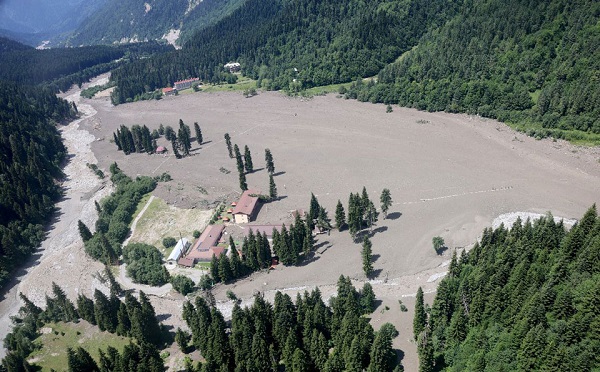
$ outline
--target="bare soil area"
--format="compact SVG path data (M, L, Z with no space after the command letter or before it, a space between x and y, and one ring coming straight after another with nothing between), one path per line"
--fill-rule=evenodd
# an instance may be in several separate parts
M91 145L102 169L114 161L129 175L170 173L174 180L161 186L153 193L175 206L204 208L239 195L235 160L228 157L223 135L229 133L234 144L250 146L256 171L247 176L249 187L268 191L268 175L264 168L264 148L270 148L276 162L276 182L281 200L263 206L256 222L263 224L290 223L289 210L307 208L312 191L332 217L338 198L347 206L349 192L358 192L365 186L376 205L382 188L390 188L394 202L387 220L380 219L372 238L377 278L374 282L375 290L382 303L373 316L374 325L389 320L402 332L394 344L405 352L404 365L410 370L415 370L416 358L410 335L412 299L407 297L408 313L400 313L397 300L415 293L419 285L427 292L433 292L449 258L450 250L443 256L436 255L431 246L432 236L442 236L449 248L467 247L475 241L484 227L490 226L496 216L516 211L539 213L552 212L555 216L578 218L592 203L600 201L600 149L577 147L562 141L537 140L513 131L504 124L472 116L420 112L412 109L395 108L393 113L385 113L385 106L340 99L332 95L310 99L289 98L277 93L264 93L247 100L239 93L199 93L113 107L108 100L100 98L90 102L99 113L85 125L98 140ZM303 291L318 286L330 296L340 275L349 275L360 285L365 279L361 269L360 246L352 242L348 233L333 232L330 236L319 236L319 254L306 265L257 274L231 285L217 288L215 293L225 313L229 307L224 293L231 287L239 297L249 300L257 290L273 297L276 290ZM135 154L126 156L109 140L119 125L145 124L152 130L162 124L177 128L179 118L191 126L195 121L201 125L205 143L194 146L193 156L178 160L174 156ZM162 138L158 144L171 148Z

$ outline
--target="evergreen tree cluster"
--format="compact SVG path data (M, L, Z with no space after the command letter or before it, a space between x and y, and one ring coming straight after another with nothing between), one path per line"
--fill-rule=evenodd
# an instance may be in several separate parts
M378 218L378 213L374 204L369 198L366 187L363 187L361 194L357 193L355 194L351 193L349 197L347 220L348 229L353 238L356 239L357 235L362 229L366 227L370 228L374 225ZM340 202L338 204L338 210L341 210L340 215L342 215L343 209L339 209ZM338 224L343 222L340 216Z
M93 300L81 294L77 297L76 306L66 297L65 293L56 283L52 283L52 297L46 295L46 309L42 310L21 293L19 295L24 304L17 316L13 319L14 325L13 329L4 339L4 344L8 352L6 356L2 361L2 367L8 371L32 370L27 360L29 354L35 350L34 340L38 337L40 328L45 324L55 322L77 322L81 319L98 326L100 330L136 339L138 346L158 355L156 347L163 342L163 333L152 306L147 296L141 291L138 299L128 292L122 302L118 296L122 293L107 267L105 271L111 284L111 293L108 297L102 292L96 289ZM87 351L73 350L68 353L69 364L73 363L73 367L82 366L93 366L93 359L87 359ZM131 357L124 351L122 361L134 357L135 351ZM124 365L122 371L137 370L137 366L133 369ZM82 371L91 369L76 369ZM103 352L100 359L102 364Z
M573 140L584 139L600 141L600 88L594 77L600 66L600 32L597 26L599 6L596 2L557 0L537 2L487 0L478 2L462 1L455 2L459 9L456 15L440 27L429 32L420 40L418 46L379 72L376 83L365 84L357 80L345 95L363 101L393 103L430 111L467 112L518 124L519 128L536 137L551 136Z
M600 295L600 221L594 204L568 233L561 222L556 223L550 214L534 222L517 220L510 230L502 226L494 230L486 228L479 243L470 251L452 259L447 277L440 283L429 317L422 311L418 339L421 370L427 371L444 369L450 371L479 370L505 370L522 371L541 370L564 371L592 371L600 367L600 339L600 323L598 315Z
M121 244L126 238L129 231L129 225L139 202L144 195L152 191L156 186L156 181L150 177L140 176L133 180L122 172L115 162L110 166L111 180L116 187L116 191L96 205L99 216L95 226L96 230L91 238L84 232L82 236L86 253L93 258L101 261L108 265L116 264L121 253ZM86 230L90 230L84 225Z
M230 255L222 254L218 257L214 255L211 262L211 276L214 282L229 282L247 275L253 272L270 267L271 263L271 248L268 240L265 234L255 233L250 229L248 236L245 237L241 248L241 253L237 248L231 236L229 241L230 249Z
M112 346L108 346L106 351L100 350L99 362L94 361L93 359L85 349L78 347L74 350L70 348L67 350L69 371L76 372L104 371L125 372L135 372L141 370L152 372L161 372L165 370L163 361L156 346L146 342L140 342L136 344L131 342L126 345L121 353Z
M307 260L314 247L314 238L309 220L304 220L297 213L294 223L289 225L289 229L283 224L281 231L274 230L272 235L273 247L273 251L279 258L280 262L287 266L299 264L303 260Z
M130 129L122 124L119 130L113 133L113 139L119 151L123 151L126 156L132 153L140 153L145 152L151 154L155 152L156 148L156 141L158 133L156 131L154 136L146 125L141 126L137 125L133 125Z
M351 81L359 77L372 76L403 53L413 47L430 26L441 24L457 10L456 2L421 0L399 3L380 0L365 2L349 1L325 2L314 0L304 0L293 2L278 0L247 0L229 16L192 36L181 50L128 64L114 71L110 79L117 84L112 99L117 105L149 91L167 86L174 81L196 76L208 83L218 83L236 77L223 69L223 64L232 61L240 62L245 74L257 80L260 87L272 90L284 89L293 92L309 87Z
M337 296L332 299L330 307L325 304L318 289L297 295L295 304L289 295L277 292L273 305L265 301L262 296L256 294L253 306L242 308L238 303L234 306L230 328L225 322L221 313L201 297L196 298L195 303L185 302L183 309L183 317L192 332L192 343L199 350L206 361L197 367L197 371L266 371L279 370L282 364L289 371L385 371L402 370L392 349L392 338L398 334L392 325L387 324L378 332L374 331L367 318L361 315L371 313L374 296L371 290L364 288L359 294L348 277L339 278Z
M10 272L38 246L44 238L43 226L54 209L54 202L62 195L57 181L63 176L59 166L67 153L56 127L56 123L75 117L76 109L66 101L57 97L50 90L41 88L37 89L21 87L13 83L1 82L0 88L0 287L10 277Z
M159 250L154 246L142 243L131 243L123 248L123 260L127 265L127 274L134 282L144 284L155 286L161 286L170 281L170 276L162 262L163 256Z

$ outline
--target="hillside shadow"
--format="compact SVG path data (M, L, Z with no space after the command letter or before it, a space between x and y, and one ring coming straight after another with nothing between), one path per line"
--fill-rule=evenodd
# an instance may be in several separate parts
M37 266L39 263L43 253L41 248L37 248L26 260L25 263L21 265L17 268L11 272L12 279L5 283L0 292L0 302L6 299L8 294L14 287L18 285L28 272L30 268Z
M441 256L449 249L447 246L444 246L440 247L440 248L436 250L436 253Z
M384 269L374 269L370 278L372 279L377 278L380 276L383 270Z
M314 252L313 252L309 258L303 261L296 265L298 267L303 267L307 265L320 259L320 256L315 255Z
M323 241L315 245L314 245L313 249L315 250L319 250L317 249L321 248L330 243L330 242L326 240L324 241Z
M156 315L157 320L160 322L161 322L168 319L173 315L166 313L164 314L162 314Z
M391 220L396 220L402 216L402 213L400 212L394 212L387 215L386 219Z
M398 364L402 364L402 362L405 356L405 353L400 349L393 349L394 354L395 353L398 363Z

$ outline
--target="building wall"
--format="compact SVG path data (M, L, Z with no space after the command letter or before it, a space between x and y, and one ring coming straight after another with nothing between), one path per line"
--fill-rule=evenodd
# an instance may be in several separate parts
M235 223L241 224L242 223L250 223L249 216L248 216L244 214L236 214L235 213L234 218Z

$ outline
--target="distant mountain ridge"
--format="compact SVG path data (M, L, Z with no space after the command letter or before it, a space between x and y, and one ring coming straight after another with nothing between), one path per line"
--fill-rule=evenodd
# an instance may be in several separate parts
M193 33L215 23L238 8L246 0L131 0L125 2L121 0L110 0L96 13L91 16L65 40L66 45L73 46L99 44L109 44L128 41L132 42L139 41L159 40L171 30L180 30L182 38L186 38Z
M33 44L48 38L75 30L81 23L104 5L107 0L3 0L0 4L0 30L0 34Z

